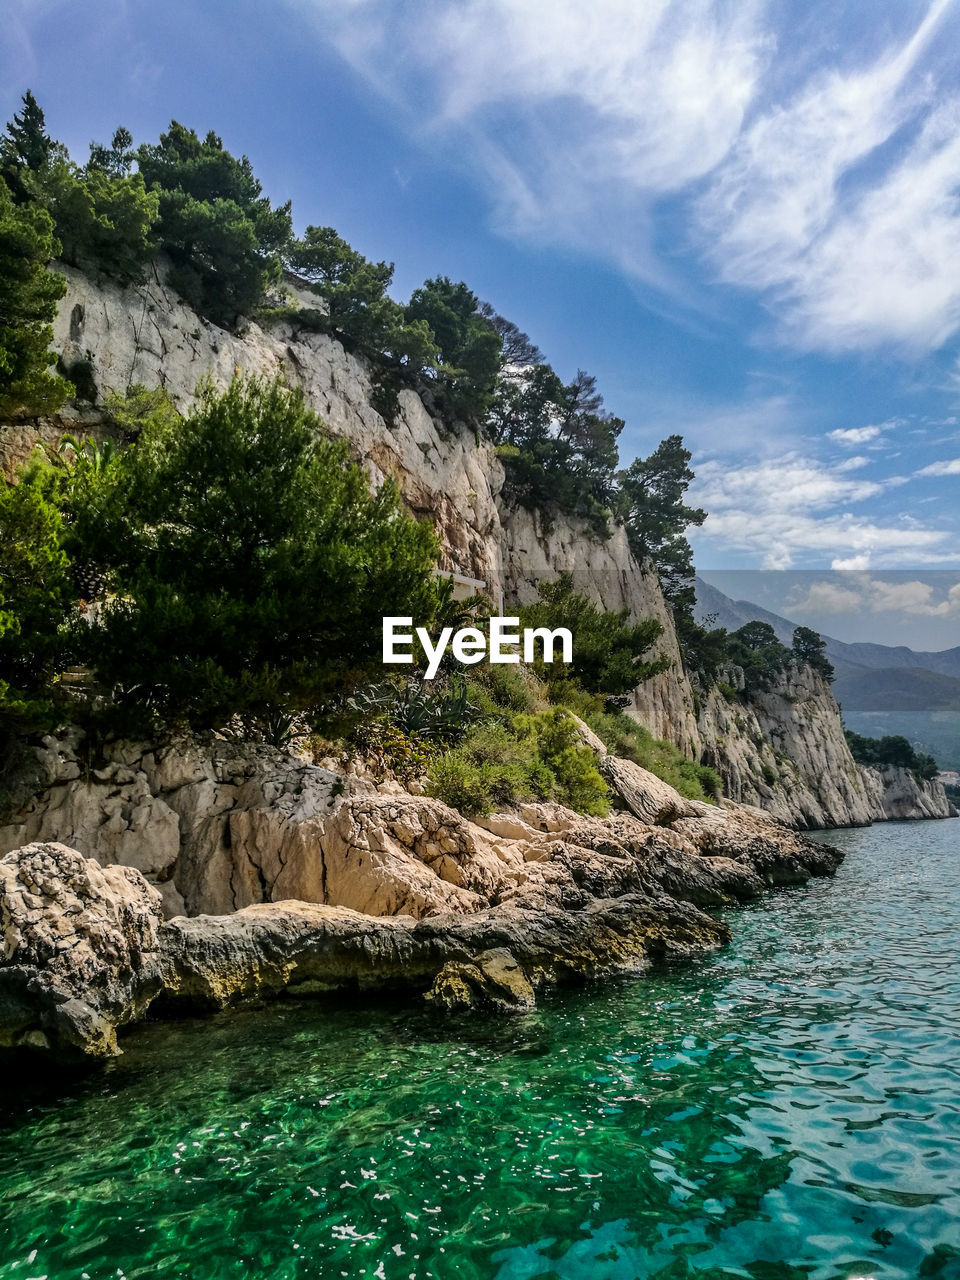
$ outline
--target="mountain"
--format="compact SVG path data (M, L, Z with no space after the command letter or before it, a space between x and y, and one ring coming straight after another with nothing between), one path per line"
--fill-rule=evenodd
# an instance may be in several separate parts
M943 768L960 768L960 646L939 652L915 651L905 646L890 646L869 642L847 643L825 635L826 652L837 673L833 691L842 708L845 725L857 732L874 737L900 733L910 739L915 746L934 755ZM759 620L770 624L782 642L789 644L796 623L748 601L731 599L716 587L697 578L696 620L733 631L750 621Z

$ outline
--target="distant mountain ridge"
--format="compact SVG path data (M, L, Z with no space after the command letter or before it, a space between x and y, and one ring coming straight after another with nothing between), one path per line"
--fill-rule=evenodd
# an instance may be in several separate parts
M825 635L826 652L837 673L833 691L842 708L846 727L873 737L891 733L904 734L919 747L932 753L944 768L960 768L960 646L939 652L917 652L906 646L890 646L869 642L847 643ZM696 578L696 621L733 630L757 619L770 624L782 642L790 644L796 623L749 601L735 600L704 580Z

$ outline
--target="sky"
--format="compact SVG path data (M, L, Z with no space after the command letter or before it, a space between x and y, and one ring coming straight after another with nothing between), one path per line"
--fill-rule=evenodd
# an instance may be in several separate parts
M402 298L430 275L458 278L528 332L560 374L595 373L609 410L626 419L622 459L650 453L665 434L681 433L694 456L693 499L710 514L691 538L700 570L847 570L863 579L878 571L960 570L960 0L768 0L269 0L5 0L0 36L0 115L8 119L29 86L46 111L49 130L81 161L91 140L107 140L120 122L140 141L153 141L171 119L219 134L230 151L247 154L271 199L292 199L295 225L331 225L367 256L396 262L395 293ZM960 618L960 599L935 586L940 619Z

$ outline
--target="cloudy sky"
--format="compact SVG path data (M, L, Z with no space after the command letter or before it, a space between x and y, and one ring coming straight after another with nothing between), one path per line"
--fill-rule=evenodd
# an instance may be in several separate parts
M906 0L869 6L860 0L643 0L276 0L272 3L106 0L8 0L0 40L0 108L7 119L28 86L46 108L50 128L78 157L121 122L149 141L174 117L250 156L270 195L293 200L296 223L330 223L367 255L395 260L399 295L438 272L462 279L530 333L564 376L582 367L598 375L609 408L627 419L623 454L648 453L664 434L681 431L695 455L698 500L711 514L694 541L701 568L960 569L960 0Z

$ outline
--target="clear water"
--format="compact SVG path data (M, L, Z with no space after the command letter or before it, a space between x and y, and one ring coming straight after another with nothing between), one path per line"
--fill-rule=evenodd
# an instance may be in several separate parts
M3 1094L11 1113L0 1128L0 1277L104 1280L108 1277L354 1277L519 1280L745 1277L760 1279L960 1276L960 822L897 825L830 836L850 851L838 878L774 895L731 918L736 939L723 955L651 978L556 995L524 1019L449 1026L416 1009L280 1004L210 1020L146 1027L126 1040L126 1056L102 1074L58 1089L38 1085L27 1098Z

